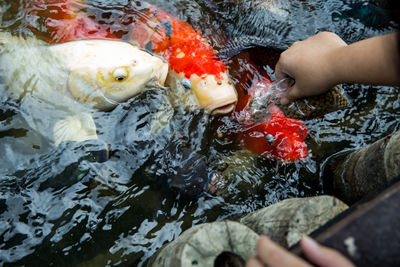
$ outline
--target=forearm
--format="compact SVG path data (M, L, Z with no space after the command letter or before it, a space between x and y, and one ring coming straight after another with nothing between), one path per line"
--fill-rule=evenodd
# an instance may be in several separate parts
M330 61L332 62L332 73L336 74L337 83L357 83L377 85L400 85L400 66L399 43L399 33L392 33L363 40L350 45L338 48L336 52L332 53Z

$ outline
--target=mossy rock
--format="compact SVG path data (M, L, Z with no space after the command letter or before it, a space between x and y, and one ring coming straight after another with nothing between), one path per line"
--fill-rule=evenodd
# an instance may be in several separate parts
M230 266L243 266L245 262L255 253L255 246L259 236L249 228L237 222L229 221L218 221L220 222L207 223L195 226L187 230L176 239L162 248L153 259L155 260L149 262L149 266L166 267L172 266L177 267L189 266L204 267L214 266L215 262L221 255L229 253L236 256L237 263Z
M348 208L346 204L334 197L325 195L316 197L298 198L287 199L280 202L253 212L243 217L240 222L253 230L258 234L266 235L282 246L287 248L298 242L302 236L309 234Z

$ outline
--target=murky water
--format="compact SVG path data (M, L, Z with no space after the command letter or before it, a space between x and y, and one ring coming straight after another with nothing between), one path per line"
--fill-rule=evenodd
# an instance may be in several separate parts
M229 117L213 118L201 111L190 111L169 100L167 91L150 90L108 112L98 112L94 115L100 138L110 146L110 160L101 161L104 152L102 145L96 142L68 143L56 148L36 145L42 141L40 135L28 127L19 103L0 95L0 152L2 156L0 175L0 262L4 264L35 266L52 265L61 266L84 265L142 265L164 244L172 240L189 227L200 223L236 217L286 198L324 194L319 174L324 162L330 155L359 148L399 129L400 97L397 88L345 85L344 89L352 103L350 108L329 114L321 118L305 122L309 130L308 146L311 156L302 162L282 164L246 153L240 145L217 137L216 129L222 125L227 129L231 124ZM208 1L177 1L150 1L155 5L198 27L219 47L224 43L221 32L234 36L248 34L260 36L288 45L296 40L305 38L322 30L334 31L349 42L390 31L393 25L381 11L370 6L364 10L356 4L363 1L277 1L265 1L273 4L264 9L258 0L255 11L248 4L228 5L215 4L211 9ZM197 175L206 176L210 173L222 173L226 180L225 186L214 195L205 194L193 199L168 188L168 181L156 179L151 174L151 169L184 166L186 157L192 165L207 163L207 170ZM0 4L1 28L16 35L34 35L24 25L22 1L2 0ZM89 9L106 24L112 24L112 18L101 14L127 2L125 1L91 0ZM160 108L173 111L173 115L158 132L152 131L152 123ZM220 170L221 161L227 163L227 169Z

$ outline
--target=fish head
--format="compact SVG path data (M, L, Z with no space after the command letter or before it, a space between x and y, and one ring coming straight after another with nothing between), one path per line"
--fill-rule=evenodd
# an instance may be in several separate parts
M206 110L213 115L224 115L233 111L238 100L237 92L229 76L225 63L216 56L216 52L208 42L199 35L192 29L194 36L190 39L187 35L188 41L183 38L177 38L176 42L164 52L163 56L170 64L171 72L175 72L181 78L182 84L187 91L192 93L196 99L198 107ZM186 36L185 32L181 32L183 27L178 27L175 32L178 37L180 33Z
M70 52L71 59L67 58L65 60L69 61L70 72L67 85L73 96L82 103L101 110L107 110L113 108L119 103L123 102L143 91L149 83L155 82L163 86L168 72L168 64L161 58L150 54L128 43L117 41L95 40L89 40L87 41L78 41L70 43L77 43L76 49L82 49L78 52Z
M170 88L169 95L171 103L175 106L184 106L185 109L192 110L205 109L210 115L225 115L231 113L235 108L238 98L235 88L229 79L227 75L218 81L214 75L205 75L200 77L195 74L190 75L190 79L185 77L182 73L177 74L176 72L170 71L168 75L166 83Z
M198 101L201 108L203 108L213 115L224 115L232 112L235 108L238 98L236 90L229 77L226 72L222 74L221 73L221 77L217 77L214 75L205 75L201 77L194 74L191 76L190 81L191 87Z

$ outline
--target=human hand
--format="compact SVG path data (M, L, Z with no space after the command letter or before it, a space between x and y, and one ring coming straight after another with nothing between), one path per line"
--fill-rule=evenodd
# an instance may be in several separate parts
M341 81L337 74L337 58L335 57L340 48L348 46L340 37L333 33L329 32L322 32L303 41L296 42L288 49L281 54L278 62L275 68L275 75L278 81L288 76L293 78L295 82L286 92L281 95L281 103L286 104L303 97L322 94Z
M257 244L257 253L247 261L246 267L261 267L266 265L272 267L276 266L283 267L310 267L313 266L281 247L265 236L261 236ZM304 236L300 242L303 252L306 256L313 264L324 267L354 267L354 265L346 258L338 252L336 250L322 246L317 243L312 239Z

